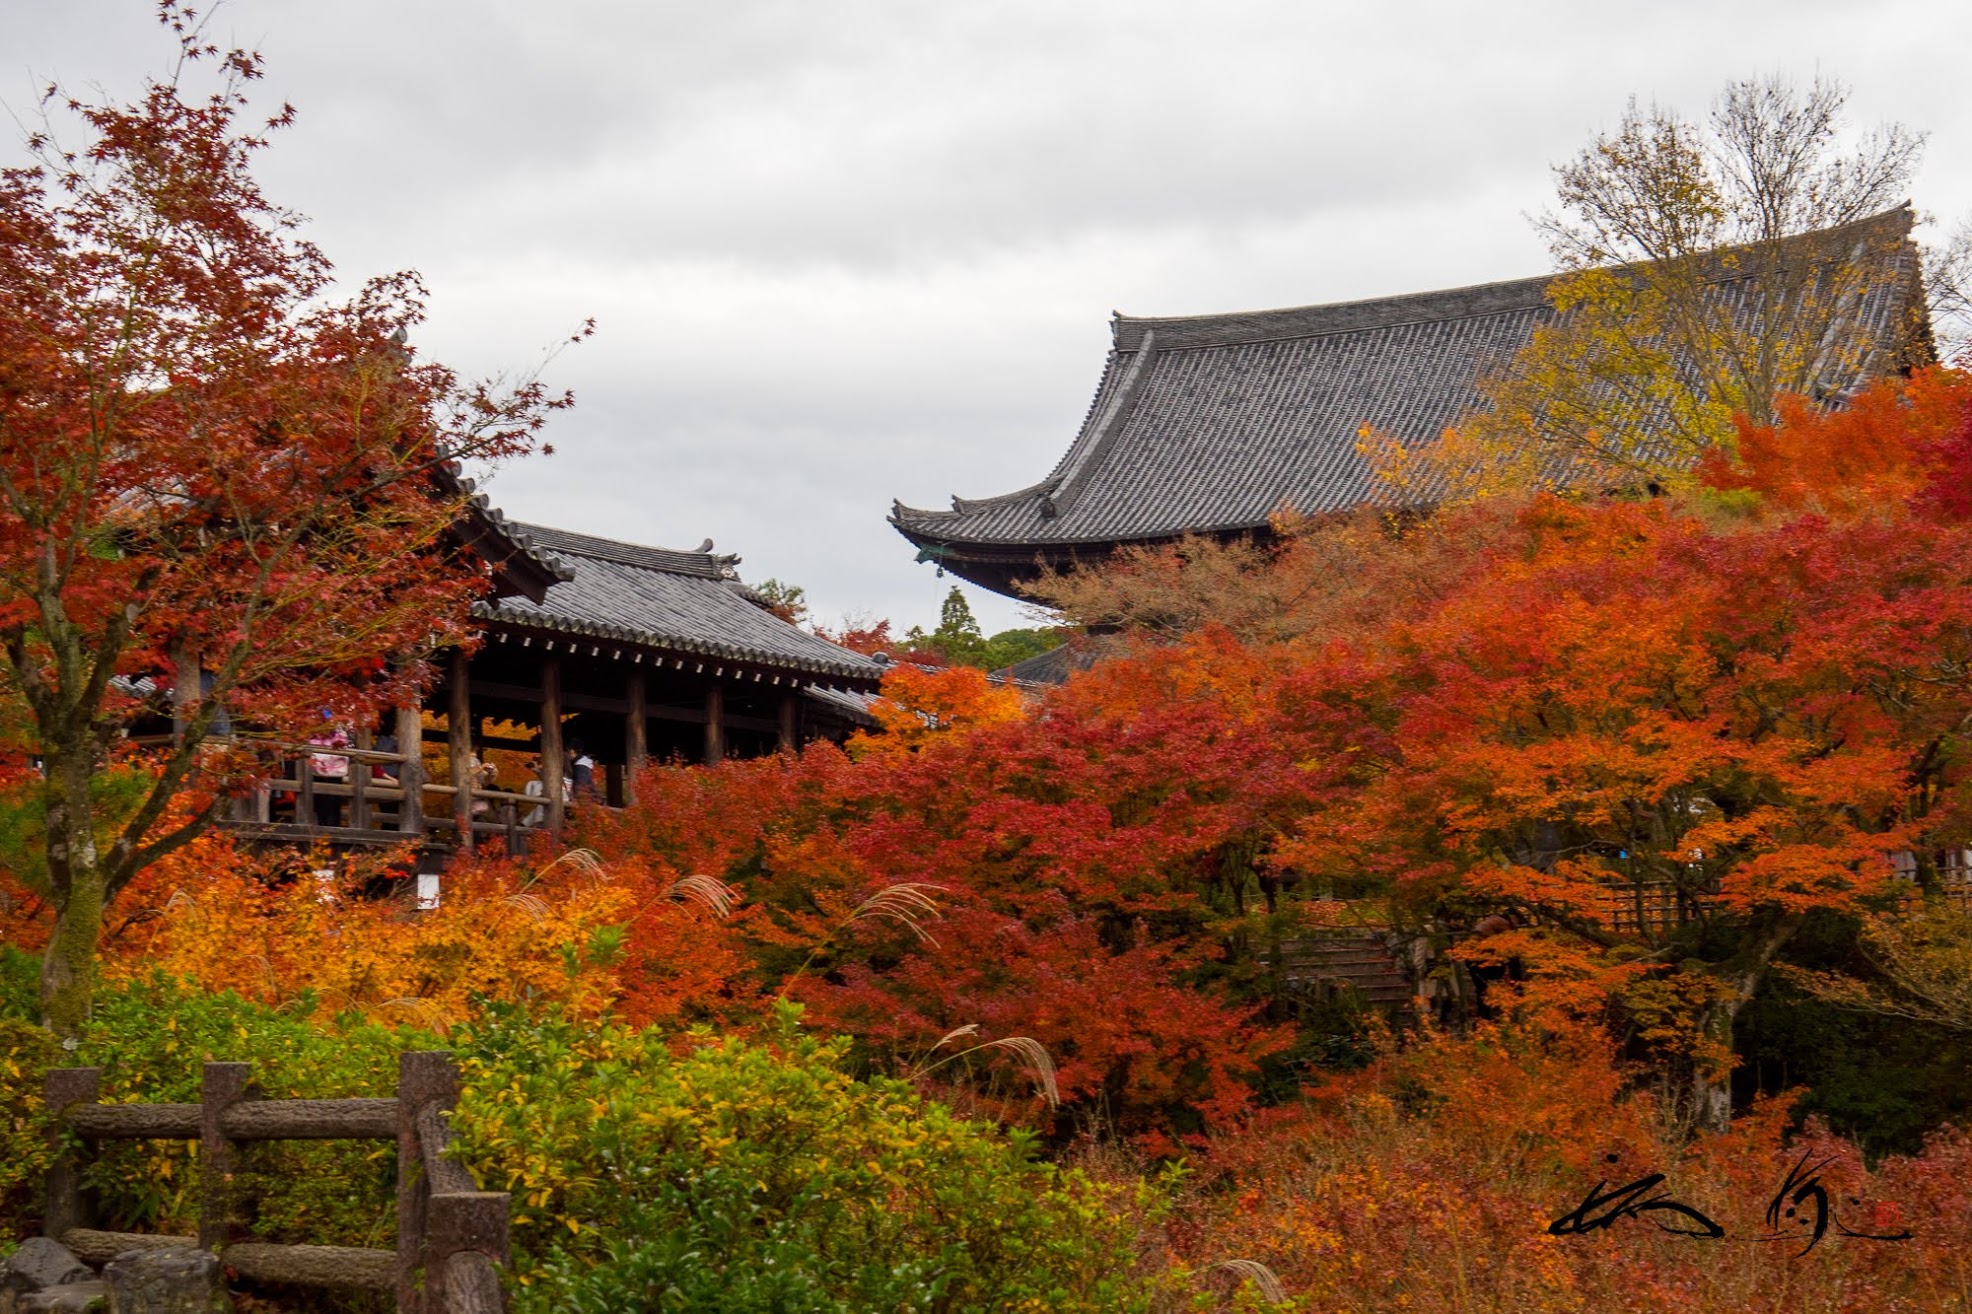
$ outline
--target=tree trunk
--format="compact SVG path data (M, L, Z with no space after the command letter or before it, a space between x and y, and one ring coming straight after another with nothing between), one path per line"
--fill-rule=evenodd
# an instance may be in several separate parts
M1703 1063L1694 1065L1693 1082L1694 1123L1697 1129L1709 1133L1723 1133L1729 1129L1732 1109L1730 1067L1716 1074ZM1705 1010L1700 1019L1701 1030L1705 1038L1719 1045L1729 1056L1733 1049L1733 1026L1736 1014L1746 1000L1736 996L1731 1000L1722 1001Z
M1701 1010L1698 1020L1702 1036L1716 1045L1727 1058L1724 1070L1714 1074L1701 1063L1694 1066L1693 1087L1695 1125L1701 1131L1720 1134L1729 1129L1731 1114L1730 1058L1733 1052L1734 1024L1738 1012L1751 1000L1778 951L1791 939L1803 921L1802 913L1784 915L1768 928L1763 938L1746 953L1711 970L1730 981L1730 992Z
M56 912L55 925L44 954L40 984L43 1023L61 1040L78 1039L88 1020L96 974L97 945L107 898L106 884L95 842L89 754L80 749L47 754L46 837L51 902Z

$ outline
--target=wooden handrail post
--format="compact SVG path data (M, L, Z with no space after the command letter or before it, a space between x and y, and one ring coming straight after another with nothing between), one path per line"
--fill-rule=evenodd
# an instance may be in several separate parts
M449 1108L456 1102L460 1077L451 1056L443 1052L413 1052L400 1055L398 1091L397 1277L396 1282L398 1309L406 1314L435 1308L429 1300L421 1304L420 1271L425 1265L425 1240L428 1226L426 1202L431 1193L419 1129L420 1115L428 1108ZM424 1288L432 1286L428 1276Z
M251 1064L242 1063L210 1063L204 1064L200 1124L201 1205L199 1223L199 1246L217 1252L231 1240L231 1227L236 1212L234 1183L238 1168L238 1145L223 1131L222 1118L228 1108L250 1098Z
M498 1262L506 1262L509 1253L510 1197L506 1192L482 1192L433 1193L428 1202L426 1246L430 1262L435 1266L455 1254L470 1251L481 1253Z
M359 758L348 758L349 766L346 778L352 788L348 824L352 829L367 829L370 825L370 813L367 788L373 768L369 761ZM355 745L359 750L369 750L373 744L372 732L366 728L356 734Z
M313 782L312 753L304 753L296 758L298 789L294 797L295 816L294 820L297 825L313 825L315 821Z
M428 1201L426 1291L437 1299L427 1301L426 1314L491 1314L503 1308L497 1274L492 1265L505 1263L509 1253L510 1197L506 1192L466 1192L434 1193Z
M55 1156L45 1176L46 1202L43 1218L43 1235L58 1241L71 1229L90 1223L89 1210L81 1189L81 1165L63 1144L68 1113L76 1106L97 1103L100 1086L100 1068L56 1068L47 1073L44 1086L45 1107L53 1119L48 1133Z

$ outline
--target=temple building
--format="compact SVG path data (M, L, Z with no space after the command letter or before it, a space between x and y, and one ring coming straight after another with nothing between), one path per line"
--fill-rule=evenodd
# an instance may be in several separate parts
M1507 359L1555 314L1547 298L1551 275L1523 280L1347 303L1173 318L1113 317L1111 349L1087 415L1064 456L1044 479L1016 491L986 498L953 498L949 511L894 505L890 522L919 549L919 559L1003 595L1041 571L1100 561L1125 544L1155 544L1189 534L1266 536L1271 515L1287 507L1307 517L1395 500L1356 448L1365 425L1410 445L1430 440L1482 405L1479 382L1488 369ZM1841 353L1854 377L1826 380L1828 395L1838 395L1872 377L1929 360L1931 351L1907 206L1837 229L1787 240L1870 266L1867 288L1836 327L1853 349ZM1736 278L1720 276L1720 296L1734 296Z
M375 727L340 727L337 744L279 745L285 772L238 806L222 825L248 839L374 848L416 842L434 865L449 851L495 835L517 850L536 832L559 832L569 807L623 805L639 769L652 762L708 763L794 750L815 739L839 741L870 720L865 711L885 666L784 621L739 580L736 556L716 554L709 541L690 551L651 547L509 520L466 484L470 497L455 538L490 567L495 588L472 609L482 635L478 649L439 655L444 678L423 701Z

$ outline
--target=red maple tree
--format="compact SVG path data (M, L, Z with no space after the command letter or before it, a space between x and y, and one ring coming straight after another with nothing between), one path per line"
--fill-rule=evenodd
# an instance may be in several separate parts
M506 458L528 449L547 412L569 403L529 379L515 386L469 385L405 345L422 314L422 287L410 273L370 281L348 299L331 301L331 265L252 179L252 159L293 111L249 127L245 87L262 73L258 55L207 43L191 13L166 0L159 13L178 41L177 70L130 104L88 102L51 87L28 146L35 163L0 171L0 639L12 688L28 709L28 750L40 759L46 871L37 875L58 918L44 961L41 1003L50 1026L72 1036L86 1018L100 919L107 900L145 866L195 836L249 764L207 742L220 719L293 738L325 714L355 724L414 691L427 674L420 656L466 638L467 603L486 583L486 569L447 539L466 497L449 462ZM141 789L105 792L106 768L133 753L120 734L151 689L172 692L178 729L167 747L141 755ZM87 144L68 148L58 138L71 130Z

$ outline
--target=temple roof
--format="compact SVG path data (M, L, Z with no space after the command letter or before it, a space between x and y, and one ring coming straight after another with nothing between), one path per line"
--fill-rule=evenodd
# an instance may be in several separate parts
M1283 506L1308 515L1394 501L1392 490L1376 481L1357 444L1364 425L1411 443L1433 438L1481 404L1477 384L1483 369L1518 350L1553 312L1545 299L1550 276L1396 297L1254 312L1167 318L1113 317L1113 342L1093 402L1071 446L1046 479L1015 492L984 499L953 498L950 511L894 505L890 521L929 558L991 587L1043 554L1055 559L1120 542L1263 528ZM1916 268L1907 207L1802 240L1855 235L1848 249L1886 252L1896 267L1858 311L1856 332L1888 345L1905 335ZM1863 368L1877 374L1895 364L1885 349Z
M447 460L434 467L434 479L444 494L465 496L464 513L454 529L466 546L495 569L496 591L502 595L518 593L538 604L553 583L567 578L567 573L534 545L521 525L508 519L463 471L459 462Z
M539 603L520 597L493 597L474 605L476 617L524 629L568 634L669 652L695 654L743 665L874 687L885 668L871 659L820 638L778 618L738 579L736 556L714 554L710 541L691 551L641 546L542 526L509 522L508 527L567 576L548 587Z

